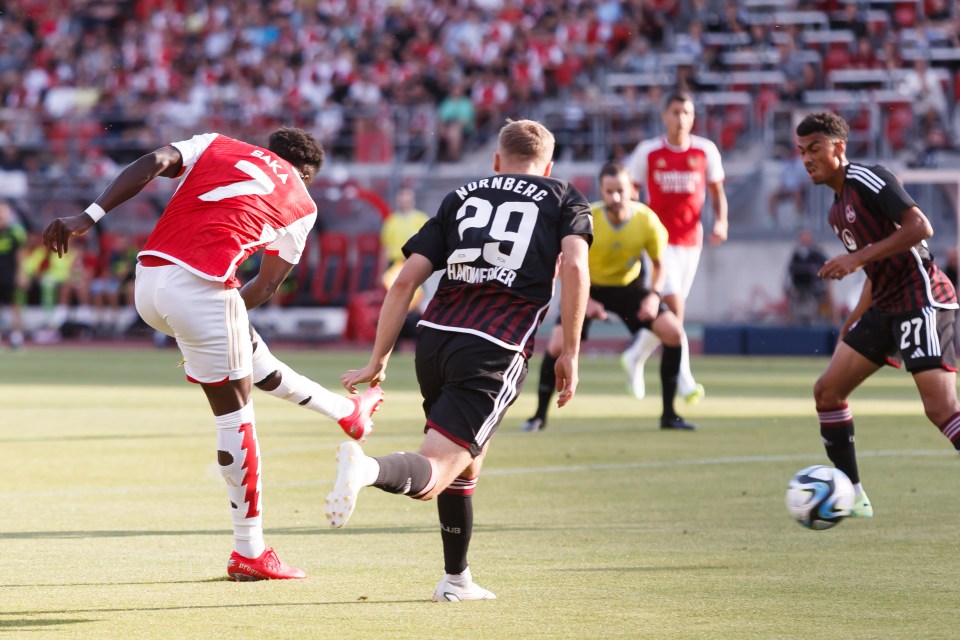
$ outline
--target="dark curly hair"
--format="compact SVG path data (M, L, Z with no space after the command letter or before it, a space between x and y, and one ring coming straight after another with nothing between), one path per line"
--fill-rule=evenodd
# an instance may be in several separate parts
M849 127L845 120L840 116L836 114L827 112L808 114L798 125L795 131L798 136L805 136L817 133L822 133L830 139L847 141L849 133Z
M307 167L315 167L314 173L319 172L324 162L325 154L322 145L309 133L301 129L292 127L282 127L271 133L267 148L299 169Z

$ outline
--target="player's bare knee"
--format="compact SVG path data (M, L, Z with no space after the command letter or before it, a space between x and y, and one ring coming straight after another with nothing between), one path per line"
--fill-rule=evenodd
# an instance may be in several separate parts
M814 383L813 391L816 407L820 409L836 408L846 402L846 398L837 393L833 385L828 384L822 376Z
M949 421L951 417L957 413L960 409L955 403L940 402L929 405L925 403L924 408L926 417L936 426L939 427Z

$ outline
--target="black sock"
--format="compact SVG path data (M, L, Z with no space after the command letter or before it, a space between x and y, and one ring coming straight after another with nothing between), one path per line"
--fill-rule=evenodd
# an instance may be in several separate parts
M848 424L825 426L821 425L820 430L826 453L831 462L840 470L845 473L854 485L860 482L854 442L854 426L851 420Z
M399 452L385 456L373 458L381 465L378 476L373 486L394 494L403 494L417 497L433 484L433 472L431 463L427 458L418 453Z
M443 492L437 498L437 502L443 548L445 572L452 575L460 574L467 569L467 554L472 534L473 522L473 516L472 495L462 495Z
M551 399L555 391L556 381L555 365L558 359L546 352L541 365L539 385L538 386L538 406L534 417L546 421L547 412L548 412Z
M674 399L676 394L678 377L682 352L682 346L669 347L664 345L662 350L660 372L662 388L663 417L673 417L677 415L674 408Z

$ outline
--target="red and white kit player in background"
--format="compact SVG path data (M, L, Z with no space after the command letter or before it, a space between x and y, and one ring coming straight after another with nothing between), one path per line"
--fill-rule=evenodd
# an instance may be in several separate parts
M668 230L668 247L661 259L667 278L662 295L663 300L682 323L684 319L685 302L692 286L700 258L704 231L701 222L701 214L708 189L711 197L714 220L709 238L711 244L721 244L728 239L728 206L723 184L725 176L718 148L710 140L691 134L695 116L695 107L691 96L683 91L668 95L662 115L667 134L640 143L627 160L626 165L634 182L646 191L646 202ZM643 376L644 363L661 343L651 331L641 330L633 344L623 353L622 361L629 375L634 394L640 399L645 395ZM678 380L678 393L689 403L698 402L704 395L703 386L696 383L690 368L689 349L684 331L681 364Z
M273 549L266 549L262 529L260 459L251 394L253 384L275 395L321 412L338 421L349 435L362 440L372 427L370 417L382 400L382 392L367 393L356 399L336 395L296 373L273 356L249 325L247 311L271 297L301 257L306 239L317 218L317 207L306 189L324 163L322 144L300 129L280 128L271 135L266 149L214 133L204 134L154 150L127 166L84 213L54 220L43 232L44 244L60 256L68 250L69 238L86 233L101 216L133 197L157 176L183 178L139 255L134 292L137 310L150 327L176 338L188 380L202 386L214 414L218 433L217 454L220 472L226 481L234 525L234 550L228 562L228 575L235 580L302 578L307 574L280 561ZM262 247L264 251L259 274L241 288L235 274L238 265Z

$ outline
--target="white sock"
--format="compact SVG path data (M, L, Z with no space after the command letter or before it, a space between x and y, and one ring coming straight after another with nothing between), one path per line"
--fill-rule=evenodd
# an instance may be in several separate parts
M680 367L678 374L678 390L681 396L686 396L694 391L697 384L692 373L690 363L689 344L685 332L681 334L681 349L682 347Z
M864 492L863 491L862 484L857 482L854 486L855 492L855 496L857 496Z
M218 432L218 459L220 472L226 482L232 512L234 535L234 550L241 555L251 559L259 557L266 549L263 534L261 504L261 476L259 448L255 428L255 419L252 401L234 413L214 417Z
M299 405L320 413L334 420L338 420L349 415L354 411L355 405L351 399L331 392L319 384L296 372L273 355L261 338L256 343L256 348L253 354L253 379L255 383L261 382L277 371L281 380L279 385L273 390L262 389L268 394Z
M469 566L461 574L446 574L447 581L460 586L466 585L472 583L472 576Z
M637 367L642 367L654 352L661 344L660 339L655 335L653 331L641 329L638 333L635 343L638 353Z

